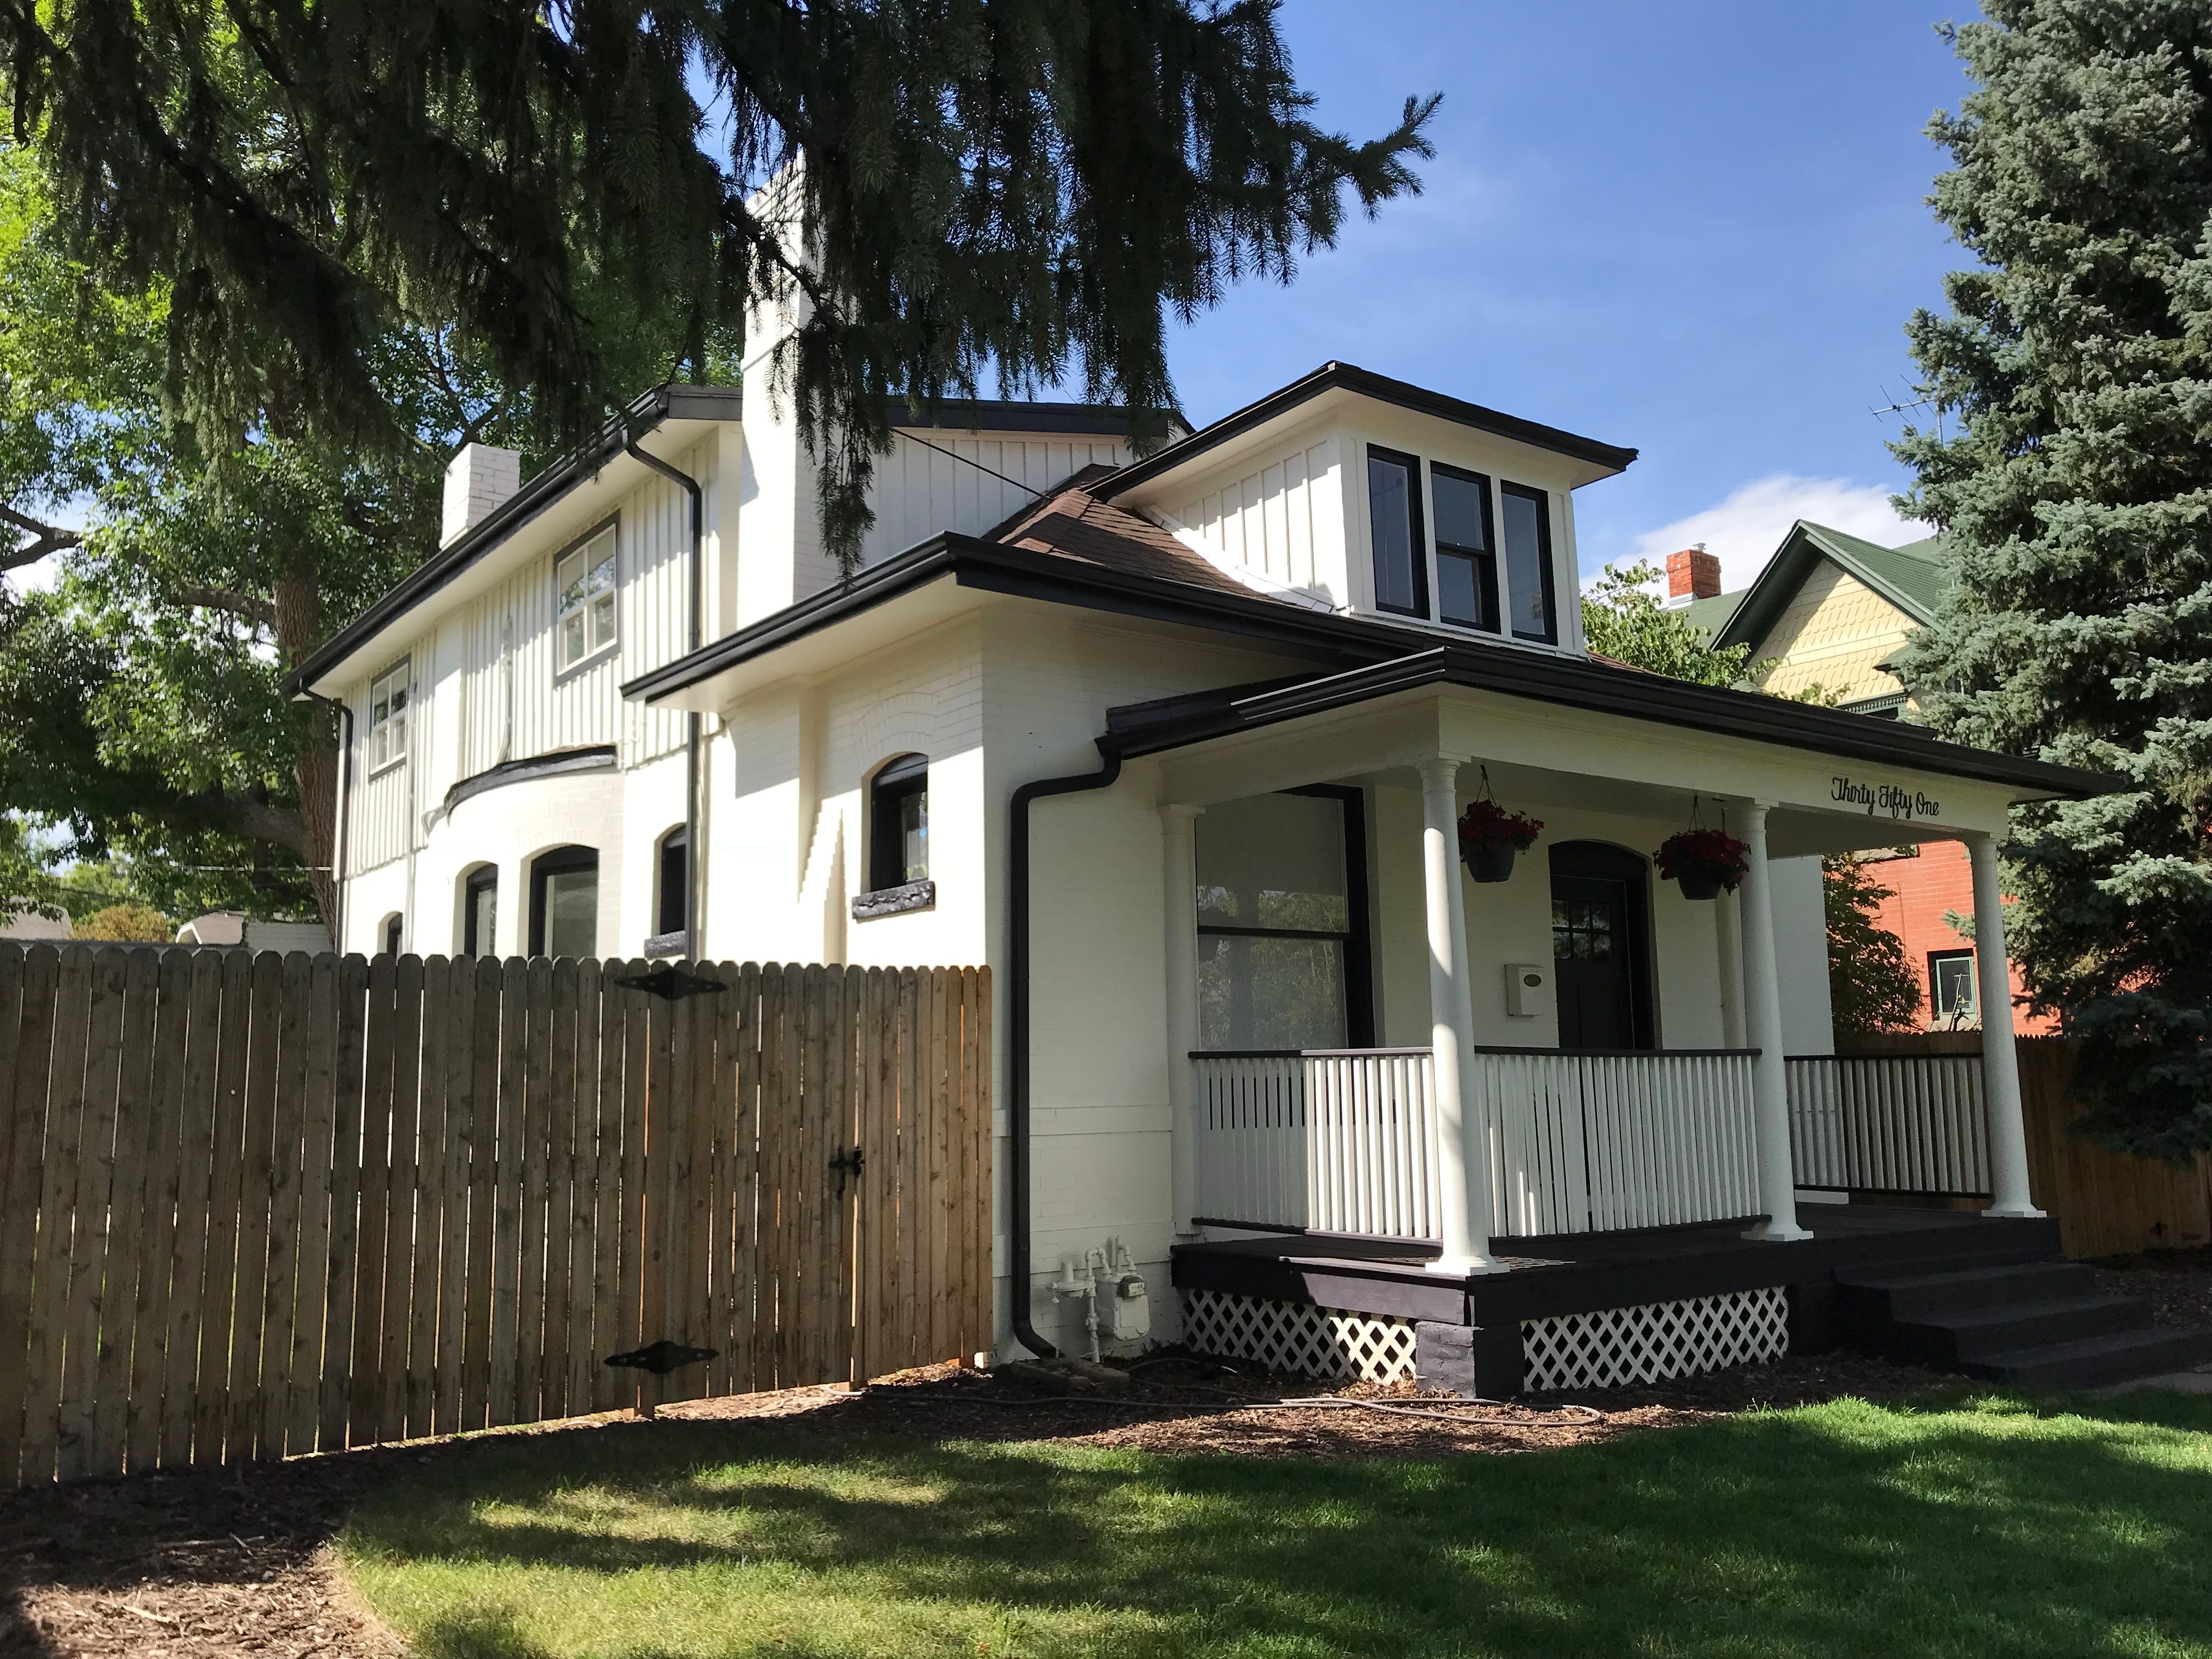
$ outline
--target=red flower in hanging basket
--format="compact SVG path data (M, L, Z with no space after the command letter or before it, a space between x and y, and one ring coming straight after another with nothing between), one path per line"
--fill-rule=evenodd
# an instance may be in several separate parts
M1680 880L1686 875L1716 879L1723 889L1734 891L1748 868L1748 845L1718 829L1694 828L1678 832L1667 838L1655 852L1654 860L1662 878Z
M1510 846L1516 851L1525 850L1534 843L1542 830L1542 822L1523 814L1507 811L1493 800L1484 799L1471 802L1456 823L1462 856Z

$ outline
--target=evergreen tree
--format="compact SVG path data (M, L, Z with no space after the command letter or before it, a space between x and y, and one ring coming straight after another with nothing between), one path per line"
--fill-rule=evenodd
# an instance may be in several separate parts
M867 524L863 493L874 457L890 447L890 398L974 395L988 377L1010 396L1073 380L1088 397L1156 410L1173 401L1163 343L1167 314L1190 317L1244 275L1287 279L1298 256L1338 234L1347 190L1366 209L1412 189L1434 99L1408 101L1395 131L1362 143L1315 125L1265 0L674 0L514 7L473 0L0 0L0 90L52 173L74 252L119 291L173 283L167 377L175 407L203 428L249 429L273 374L303 415L347 441L404 442L377 369L380 343L410 316L448 319L509 388L530 388L544 432L576 437L630 391L599 347L608 272L645 313L678 316L694 372L714 333L763 302L789 306L799 325L776 370L821 468L828 544L849 560Z
M1910 430L1897 451L1917 472L1908 510L1940 526L1960 566L1955 602L1908 647L1904 671L1931 724L1954 739L2104 769L2126 780L2123 792L2098 800L2026 808L2016 813L2007 878L2023 902L2007 918L2031 1003L2082 1038L2082 1073L2100 1101L2087 1127L2108 1143L2175 1158L2212 1145L2212 13L2201 0L1984 0L1986 21L1957 28L1952 39L1979 87L1930 130L1954 160L1931 198L1938 216L1981 264L1948 278L1948 314L1917 313L1908 329L1927 396L1946 417L1935 431Z
M1922 996L1917 976L1898 935L1880 925L1879 906L1895 893L1878 883L1859 856L1844 855L1823 860L1823 891L1833 1032L1838 1039L1918 1030Z

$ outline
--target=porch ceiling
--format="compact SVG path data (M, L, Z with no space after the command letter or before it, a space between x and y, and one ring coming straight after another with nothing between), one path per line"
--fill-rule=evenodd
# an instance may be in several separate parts
M1869 760L1830 749L1681 727L1659 719L1543 703L1488 690L1433 682L1190 739L1155 751L1161 799L1199 805L1318 782L1416 782L1412 768L1439 755L1486 767L1495 794L1511 805L1607 811L1678 825L1687 821L1694 796L1709 802L1762 799L1771 803L1767 837L1777 857L1875 849L1982 832L2003 835L2012 803L2069 793ZM1460 780L1463 796L1480 787L1472 767Z

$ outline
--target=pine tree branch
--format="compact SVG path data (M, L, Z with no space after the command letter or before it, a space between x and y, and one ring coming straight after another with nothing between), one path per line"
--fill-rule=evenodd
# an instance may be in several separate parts
M52 554L81 545L82 533L33 519L0 504L0 522L33 539L0 554L0 573L33 564Z
M193 586L173 589L172 599L181 605L222 611L239 617L260 628L274 632L278 618L274 603L258 597L212 586Z

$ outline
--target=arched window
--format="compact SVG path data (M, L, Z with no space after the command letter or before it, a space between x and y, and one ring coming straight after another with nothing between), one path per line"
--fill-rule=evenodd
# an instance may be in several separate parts
M567 846L538 855L532 863L529 951L532 956L588 958L596 956L599 855L595 848Z
M878 769L870 783L868 886L878 892L929 878L927 781L928 763L926 757L909 753L895 758Z
M461 897L461 953L471 957L494 955L497 948L498 873L496 866L484 864L464 874Z
M404 915L394 911L386 918L380 929L380 947L382 954L396 956L401 952L404 939Z
M691 876L689 830L684 825L677 825L660 839L656 863L655 935L663 939L688 931Z

